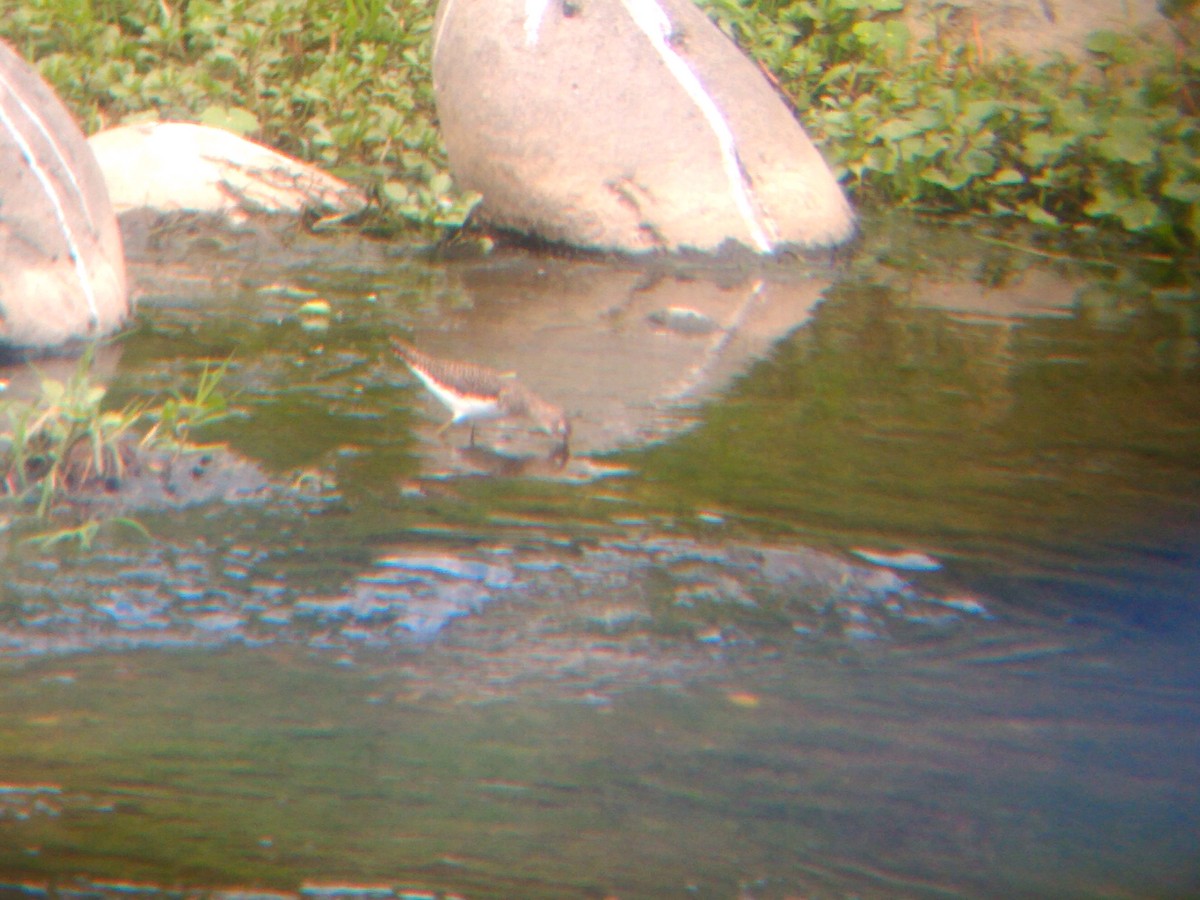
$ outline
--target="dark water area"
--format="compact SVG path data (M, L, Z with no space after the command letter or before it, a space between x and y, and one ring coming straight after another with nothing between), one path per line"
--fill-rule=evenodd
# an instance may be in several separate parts
M193 437L208 444L147 485L51 522L129 515L152 536L104 524L93 548L38 549L21 522L5 529L0 597L0 894L6 897L426 898L431 897L1180 897L1200 894L1200 305L1160 261L1051 250L1035 235L1001 237L893 218L866 222L858 245L832 259L710 264L540 257L506 250L485 258L433 259L378 243L181 229L158 236L133 266L143 296L137 326L100 359L114 405L193 384L205 365L230 360L223 386L240 414ZM573 414L572 459L553 460L548 439L515 422L438 433L446 414L386 349L397 333L429 352L508 370Z

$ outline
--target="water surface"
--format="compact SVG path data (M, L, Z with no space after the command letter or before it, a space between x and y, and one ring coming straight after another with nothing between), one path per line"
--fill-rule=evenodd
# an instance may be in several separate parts
M232 359L226 384L243 414L203 434L231 451L174 473L206 486L131 511L155 540L110 528L91 552L8 542L0 598L0 873L20 896L235 891L351 897L1183 896L1200 890L1200 732L1195 655L1200 564L1200 382L1195 303L1149 261L1076 259L1036 252L1037 236L989 236L892 219L869 224L858 247L831 259L707 266L525 256L435 261L374 244L181 235L133 269L144 294L140 321L111 361L114 401L192 382L206 360ZM437 436L445 414L387 353L387 333L403 333L428 351L507 369L575 414L575 455L565 467L548 458L548 440L514 424L485 426L473 450L462 431ZM303 309L313 297L329 302L327 316Z

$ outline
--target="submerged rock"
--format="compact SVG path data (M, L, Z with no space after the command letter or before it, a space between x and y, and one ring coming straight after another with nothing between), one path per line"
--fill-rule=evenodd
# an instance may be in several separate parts
M763 254L790 245L809 247L834 245L851 237L854 218L841 190L822 157L760 70L688 0L591 0L585 3L519 2L515 0L441 0L436 21L433 66L438 111L452 171L460 186L483 194L480 215L493 224L557 242L624 252L693 249L711 253L731 241Z
M130 312L121 240L103 176L83 134L64 105L30 65L0 41L0 343L0 348L13 351L54 349L73 340L99 337L118 328Z
M270 486L267 477L256 463L240 456L223 445L208 445L203 448L146 448L131 440L118 444L114 451L121 457L119 465L113 466L120 474L96 473L90 463L90 445L77 445L84 453L78 461L70 457L65 473L71 501L77 504L102 504L124 510L149 510L176 509L217 501L228 503L262 498Z
M994 622L982 598L934 593L892 572L851 563L833 554L800 545L719 544L639 530L569 549L526 533L518 546L465 549L444 545L391 547L333 592L312 593L303 576L290 575L284 547L247 547L197 541L178 547L163 541L123 549L122 554L73 555L54 563L52 582L36 560L13 559L0 594L11 614L0 626L0 657L131 647L213 646L232 643L303 647L353 663L378 652L403 652L410 675L433 690L499 697L540 683L568 693L606 693L630 686L708 677L734 652L749 658L790 646L800 653L816 647L857 647L928 640Z

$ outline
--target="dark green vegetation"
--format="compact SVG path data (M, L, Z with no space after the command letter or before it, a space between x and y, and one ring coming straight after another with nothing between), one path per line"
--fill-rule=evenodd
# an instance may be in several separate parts
M1195 247L1200 231L1200 34L1185 3L1163 11L1175 15L1175 45L1156 45L1111 32L1095 32L1087 42L1088 60L1076 62L1060 57L1042 65L943 39L936 29L932 38L916 42L900 17L905 0L702 0L722 25L772 71L803 113L804 124L823 147L859 203L1020 218L1041 225L1086 232L1098 228L1123 229L1166 251Z
M193 120L230 129L379 189L390 210L404 219L435 226L459 226L476 199L453 193L435 123L429 57L433 4L422 2L280 0L185 0L177 5L146 0L36 0L27 4L4 0L0 33L36 64L89 131L137 119Z
M147 452L180 453L187 447L186 439L192 429L219 420L227 414L226 400L218 387L227 367L204 365L190 396L175 391L158 403L132 401L116 411L105 407L106 388L92 377L94 346L83 354L74 372L65 381L42 375L38 395L31 399L16 397L0 400L0 498L21 508L36 504L37 517L45 517L55 505L71 496L107 490L106 486L118 484L130 468L139 465ZM99 526L95 520L37 539L49 545L70 538L89 546Z
M1016 218L1073 232L1112 231L1137 235L1148 249L1175 254L1194 252L1200 228L1200 41L1188 2L1163 7L1176 26L1173 44L1151 45L1111 31L1092 35L1084 62L1059 58L1041 65L945 39L940 31L918 42L900 18L904 0L701 0L712 16L775 75L859 203ZM186 0L178 4L105 0L5 0L0 33L32 58L90 130L144 116L197 120L228 127L379 188L388 208L407 222L446 227L460 225L477 198L453 192L437 131L429 69L433 3L426 0Z

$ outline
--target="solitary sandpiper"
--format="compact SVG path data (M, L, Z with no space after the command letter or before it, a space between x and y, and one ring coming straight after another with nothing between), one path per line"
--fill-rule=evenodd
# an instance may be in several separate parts
M532 420L538 428L562 440L552 455L566 458L571 430L570 424L562 408L542 399L520 383L512 373L504 373L474 363L436 358L422 352L404 340L392 337L392 346L411 371L452 413L452 418L438 431L439 436L454 425L466 422L471 424L470 446L474 447L475 423L479 421L512 417L524 417Z

